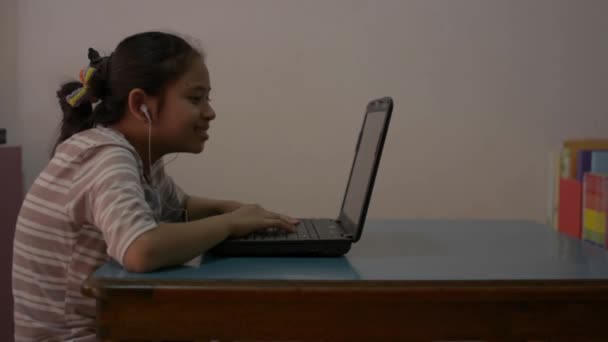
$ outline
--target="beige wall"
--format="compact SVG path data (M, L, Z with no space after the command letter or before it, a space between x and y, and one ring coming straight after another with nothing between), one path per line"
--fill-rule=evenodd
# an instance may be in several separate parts
M90 45L109 53L122 37L139 31L154 29L180 32L199 39L207 51L213 86L212 100L219 116L212 125L211 138L203 155L181 155L167 167L179 183L192 194L259 202L266 207L295 215L336 216L351 162L354 145L367 99L391 94L397 103L369 215L373 217L520 218L544 220L547 206L549 154L566 137L606 135L608 124L608 39L608 2L572 0L350 1L41 1L22 0L18 2L17 66L17 113L26 126L22 131L28 186L45 165L60 113L53 95L59 83L75 76L86 61L86 50Z
M8 136L8 143L12 145L19 143L16 138L18 119L16 114L16 104L15 100L16 88L16 57L17 35L16 31L17 5L17 0L2 0L0 3L0 41L2 44L0 55L0 128L7 128Z
M20 186L10 176L18 172L16 165L10 165L14 160L15 150L0 146L0 175L9 179L2 179L0 189L0 249L0 304L0 341L13 341L13 301L11 288L12 252L13 231L16 215L15 211L19 207L20 199L14 196L19 193ZM16 28L17 0L1 0L0 5L0 40L1 44L0 53L0 127L8 130L8 144L13 145L19 144L17 131L18 123L15 98L16 88L16 46L17 39ZM10 183L7 190L6 183Z

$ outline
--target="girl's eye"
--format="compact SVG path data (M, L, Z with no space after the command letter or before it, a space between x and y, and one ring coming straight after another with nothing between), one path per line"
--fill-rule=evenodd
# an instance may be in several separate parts
M196 104L200 103L200 102L202 99L202 97L198 96L191 96L193 97L189 97L189 98L192 102Z

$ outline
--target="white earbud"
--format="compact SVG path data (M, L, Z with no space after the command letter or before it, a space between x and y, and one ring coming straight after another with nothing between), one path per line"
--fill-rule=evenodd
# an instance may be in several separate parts
M151 120L147 106L144 104L143 103L140 107L140 111L142 111L146 117L148 121L149 125L151 122Z

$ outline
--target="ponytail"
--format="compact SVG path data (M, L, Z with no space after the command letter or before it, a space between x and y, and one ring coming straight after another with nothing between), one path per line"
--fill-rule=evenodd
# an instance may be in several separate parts
M63 113L59 135L52 153L54 155L57 145L71 137L73 135L82 131L92 128L94 124L93 119L93 110L91 102L84 101L74 108L67 102L66 98L72 93L78 89L83 87L83 83L76 81L64 83L56 93Z

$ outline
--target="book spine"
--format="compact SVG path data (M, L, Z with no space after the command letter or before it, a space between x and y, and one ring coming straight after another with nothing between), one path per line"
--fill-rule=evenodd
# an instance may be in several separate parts
M583 232L582 236L584 240L593 243L603 245L603 234L600 239L601 231L599 224L599 214L597 196L597 185L598 177L594 174L587 173L584 178L583 189Z
M591 154L590 171L596 173L604 173L608 174L608 151L593 151Z
M560 178L559 191L559 206L558 210L559 214L558 223L558 230L572 237L580 239L582 234L582 184L575 179L569 178Z

